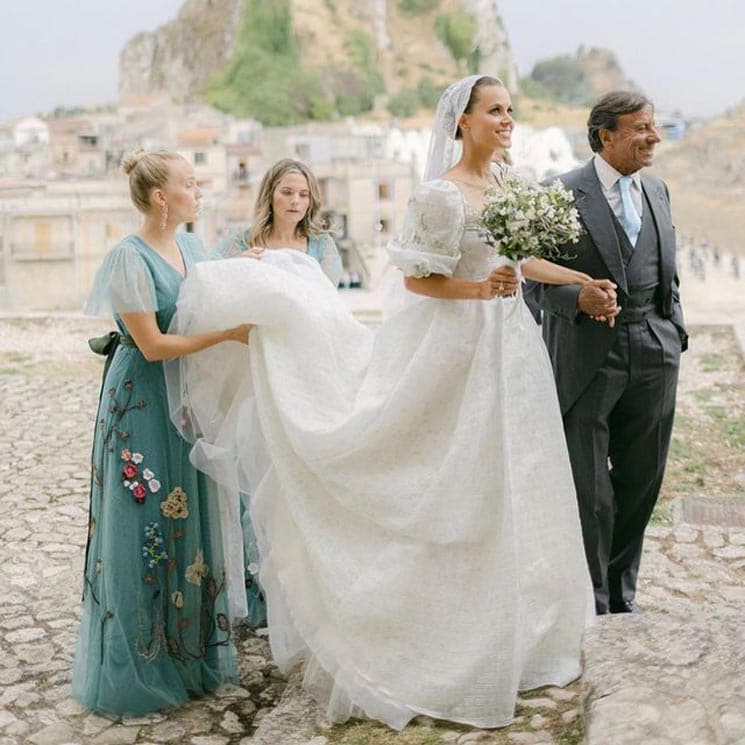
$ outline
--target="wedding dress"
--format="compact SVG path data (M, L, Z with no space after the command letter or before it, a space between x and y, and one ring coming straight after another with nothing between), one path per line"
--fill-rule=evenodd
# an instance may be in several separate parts
M193 334L245 322L255 323L248 347L226 343L180 359L178 380L171 380L175 420L195 441L193 460L220 482L227 530L241 489L251 494L251 515L262 556L260 580L267 598L270 640L275 659L284 671L304 659L306 686L323 701L334 720L362 712L399 729L418 714L489 728L512 721L517 691L547 685L565 685L580 674L580 641L593 607L572 480L550 363L537 326L520 297L487 301L419 298L403 304L375 333L355 321L315 261L290 249L267 252L260 261L238 258L193 266L181 290L175 331ZM477 232L473 216L454 183L436 179L420 186L412 197L402 235L390 248L391 258L408 276L441 275L483 280L502 260Z

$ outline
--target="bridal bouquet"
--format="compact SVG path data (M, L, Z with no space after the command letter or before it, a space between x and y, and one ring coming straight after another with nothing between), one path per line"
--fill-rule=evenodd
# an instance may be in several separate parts
M572 193L558 179L546 187L536 183L528 183L513 176L507 178L504 189L494 189L487 192L487 200L479 219L479 226L487 242L496 248L499 254L515 261L525 260L532 257L549 259L572 257L562 253L560 247L568 243L576 243L583 231Z

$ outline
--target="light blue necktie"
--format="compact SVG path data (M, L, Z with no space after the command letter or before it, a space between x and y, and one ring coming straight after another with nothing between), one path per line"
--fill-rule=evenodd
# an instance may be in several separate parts
M635 247L641 227L641 219L633 203L630 191L633 179L629 176L621 176L618 181L622 205L622 216L620 222L630 242L632 247Z

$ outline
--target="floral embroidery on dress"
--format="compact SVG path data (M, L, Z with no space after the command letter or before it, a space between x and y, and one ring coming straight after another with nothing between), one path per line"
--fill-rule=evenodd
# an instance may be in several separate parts
M146 540L142 548L143 556L148 564L148 568L153 568L162 562L168 560L168 555L164 549L164 540L158 523L152 522L147 525L144 529Z
M167 496L165 500L160 503L160 510L164 517L172 519L186 519L189 515L189 511L187 503L187 495L181 487L175 487Z
M202 580L206 577L209 571L209 568L204 561L203 551L199 550L197 553L193 563L185 569L185 578L188 583L199 586L202 584Z
M143 462L144 457L141 453L133 452L126 448L121 451L120 457L125 462L122 468L122 484L131 491L136 501L141 505L144 501L147 493L146 484L151 493L157 493L161 486L160 481L155 478L155 474L149 468L145 468L140 472L138 466Z
M117 391L115 387L110 388L107 393L112 402L108 409L112 416L107 429L105 419L100 419L98 424L102 432L103 444L110 453L114 451L114 435L124 442L130 437L129 432L120 428L123 417L130 411L144 409L147 405L145 400L141 399L133 403L134 383L130 380L124 380L123 387L126 393L126 399L121 403L117 397Z
M184 602L183 593L180 591L176 591L171 594L171 599L174 606L178 609L183 608Z

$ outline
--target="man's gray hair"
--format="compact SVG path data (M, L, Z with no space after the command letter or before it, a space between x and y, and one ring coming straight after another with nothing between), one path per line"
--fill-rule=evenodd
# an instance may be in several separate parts
M600 152L603 148L600 136L600 129L616 130L618 124L618 120L620 116L638 111L647 106L653 107L652 101L644 95L638 92L619 90L604 94L594 103L587 122L588 130L588 141L593 152Z

